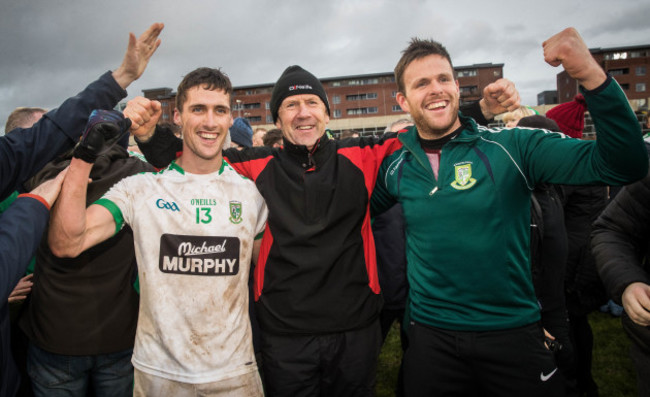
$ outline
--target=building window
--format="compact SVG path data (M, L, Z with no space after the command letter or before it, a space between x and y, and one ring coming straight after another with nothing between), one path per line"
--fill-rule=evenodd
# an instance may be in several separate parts
M646 90L646 84L644 83L636 83L636 92L645 92Z
M340 118L341 116L341 110L339 109L335 109L333 112L333 117L336 118Z
M250 123L261 122L262 120L261 116L248 116L244 118L247 119Z
M495 70L494 69L493 74L496 77L500 77L501 75L501 71L497 70Z
M400 106L398 105L393 105L392 107L392 111L395 112L402 112L402 110Z
M265 109L268 110L270 109L270 102L266 101L268 102L265 102Z
M373 78L369 79L365 79L349 80L347 83L352 86L353 85L367 85L378 84L379 80L376 78Z
M368 78L366 79L357 79L331 82L330 85L331 87L350 86L368 85L379 84L379 78Z
M340 102L340 96L338 95L333 95L332 99L332 103L335 104L340 104L341 100Z
M640 58L648 56L646 51L633 51L631 52L630 53L630 58Z
M362 94L352 95L347 95L346 98L347 101L354 101L363 100L376 99L377 97L377 93L366 93Z
M364 108L359 108L347 109L347 115L351 116L353 115L374 114L378 113L378 108L376 107L368 107Z
M466 95L472 95L477 93L478 91L478 87L476 86L462 86L464 87L460 87L460 92L461 96Z
M249 103L247 104L243 104L243 109L257 109L261 108L261 104L259 103Z
M472 77L477 76L477 70L475 69L470 69L466 70L459 70L457 73L457 77Z
M618 69L610 69L609 72L612 76L622 75L626 75L629 74L629 68L622 68Z
M163 113L162 116L163 120L167 120L169 119L169 115L167 113Z
M628 53L626 52L617 52L613 53L609 53L604 55L604 59L607 60L622 60L627 59L628 55Z
M273 119L271 115L266 115L266 123L269 124L273 124Z
M620 84L621 88L626 91L629 90L629 83L624 83Z
M645 76L646 74L646 66L637 66L635 69L635 74L638 76Z
M395 98L397 94L398 91L392 91L391 96L391 97Z

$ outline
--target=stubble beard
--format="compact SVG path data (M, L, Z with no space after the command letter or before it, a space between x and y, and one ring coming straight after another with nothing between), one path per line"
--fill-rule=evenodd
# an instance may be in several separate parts
M421 115L413 119L416 126L421 137L425 139L438 139L443 137L455 131L458 127L457 122L459 120L458 111L457 107L452 114L450 122L445 126L441 128L436 128L431 126L424 115Z

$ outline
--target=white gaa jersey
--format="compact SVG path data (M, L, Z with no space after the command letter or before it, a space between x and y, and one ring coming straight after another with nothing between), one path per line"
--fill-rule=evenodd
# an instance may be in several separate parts
M219 172L203 175L185 173L174 161L167 169L157 173L143 173L126 178L115 185L96 203L110 209L119 230L125 222L133 229L141 295L139 316L132 364L141 371L176 381L190 383L214 382L257 370L253 349L248 309L248 279L254 238L263 231L267 216L266 205L253 182L238 174L224 161Z

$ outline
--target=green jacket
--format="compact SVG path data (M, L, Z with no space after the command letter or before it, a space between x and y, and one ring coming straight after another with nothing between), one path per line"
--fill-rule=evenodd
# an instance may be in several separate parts
M376 213L386 209L396 201L402 203L406 223L407 269L410 286L410 316L417 322L445 329L482 331L514 328L538 321L540 317L531 279L529 260L530 197L535 184L543 182L562 184L626 184L644 177L649 165L639 125L618 83L609 78L602 86L584 94L598 133L598 141L585 141L569 138L559 133L524 128L492 129L476 125L475 120L461 116L463 132L442 147L438 179L436 180L427 157L420 145L415 126L398 137L404 146L384 160L380 169L372 201L372 210Z

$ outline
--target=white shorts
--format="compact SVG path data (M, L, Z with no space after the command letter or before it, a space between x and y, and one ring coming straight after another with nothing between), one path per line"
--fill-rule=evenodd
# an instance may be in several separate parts
M252 397L264 396L261 380L258 371L254 371L243 375L216 382L209 383L193 384L175 381L153 375L134 369L134 397L156 396L157 397L182 397L213 396Z

